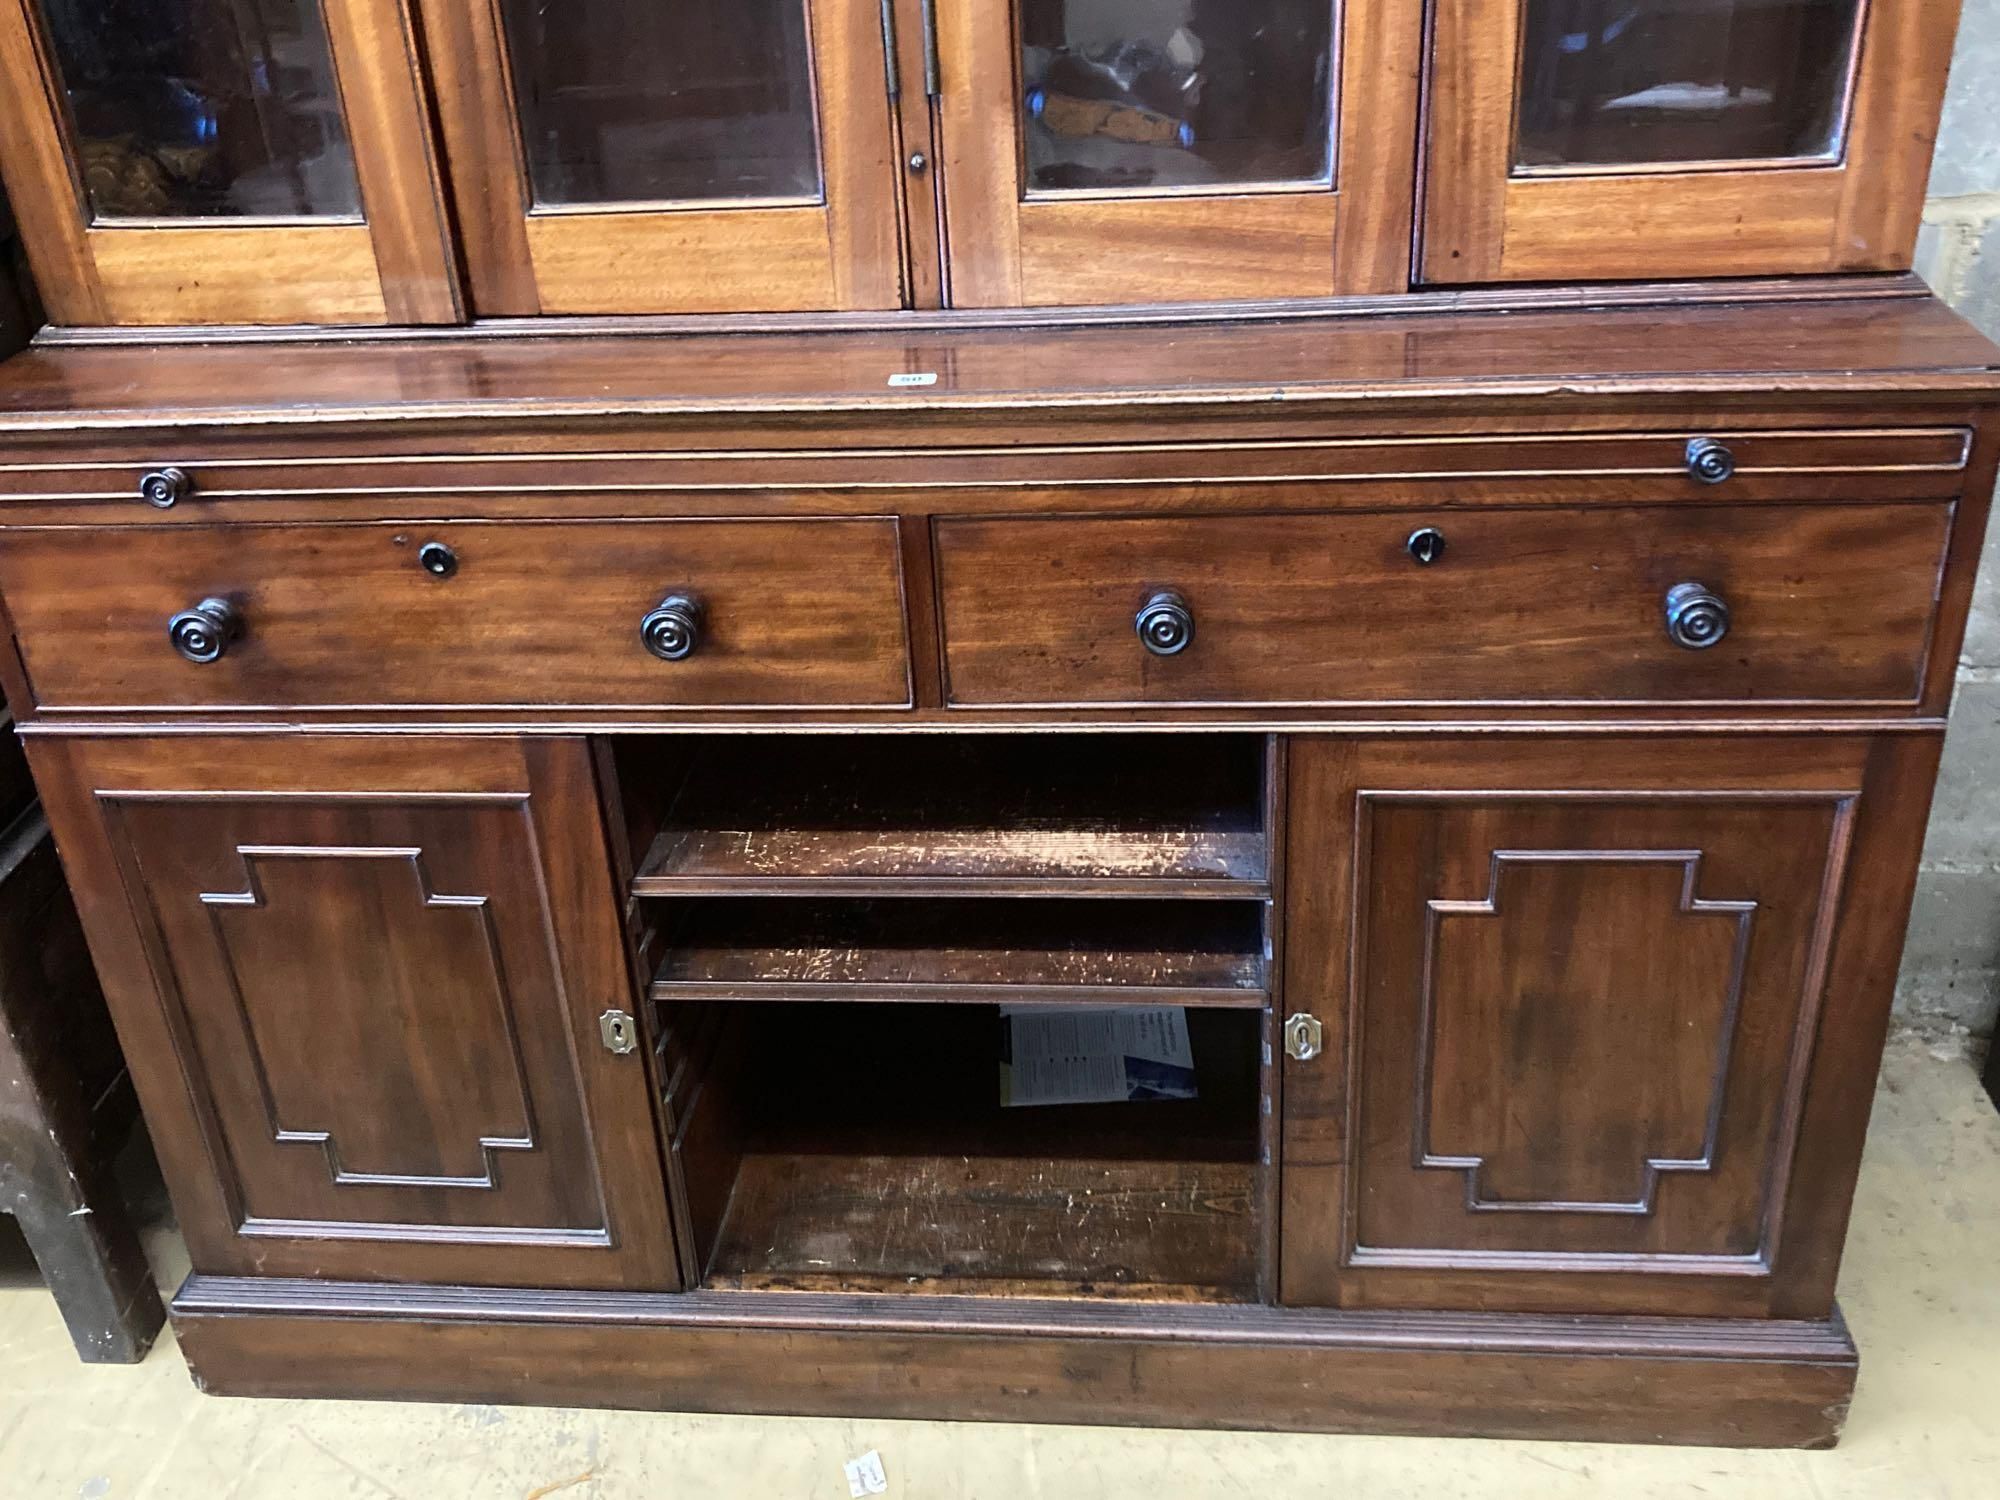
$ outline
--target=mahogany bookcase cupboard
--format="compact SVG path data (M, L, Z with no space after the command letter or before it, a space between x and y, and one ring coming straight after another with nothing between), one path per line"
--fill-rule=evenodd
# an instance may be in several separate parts
M1855 1378L1834 1285L2000 443L2000 354L1907 275L1956 8L1909 0L594 0L0 0L0 156L50 324L0 371L0 666L193 1255L173 1316L199 1379L215 1391L1776 1444L1832 1442ZM999 1104L1005 1008L1065 1015L1138 1004L1184 1011L1196 1097L1026 1109Z

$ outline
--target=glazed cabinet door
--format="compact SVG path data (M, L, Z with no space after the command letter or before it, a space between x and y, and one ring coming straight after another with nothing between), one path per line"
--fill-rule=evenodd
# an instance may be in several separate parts
M1315 297L1403 290L1407 280L1422 0L943 0L936 0L950 299L960 307L997 307Z
M642 1049L609 1046L601 1016L632 1007L591 762L581 740L358 738L37 740L31 754L197 1270L202 1272L558 1287L672 1288L679 1284Z
M554 6L535 0L421 0L474 306L483 315L682 313L885 309L900 303L898 227L881 13L875 0L591 0Z
M1638 279L1904 269L1910 264L1954 37L1959 0L1438 0L1432 47L1421 279L1437 284L1513 280Z
M47 310L58 324L410 324L456 322L462 313L410 14L402 0L0 0L0 161Z
M1295 1047L1284 1076L1282 1297L1292 1303L1414 1308L1826 1317L1913 884L1936 748L1930 737L1754 739L1664 735L1612 740L1301 741L1292 749L1287 1010L1318 1023L1319 1054Z

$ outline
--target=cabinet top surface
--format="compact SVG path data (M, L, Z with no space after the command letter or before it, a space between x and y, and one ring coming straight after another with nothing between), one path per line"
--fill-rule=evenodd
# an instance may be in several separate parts
M45 345L0 364L0 431L190 425L252 426L351 422L841 412L871 415L1209 405L1346 407L1358 401L1439 404L1507 398L1883 393L1980 397L2000 390L2000 349L1936 299L1895 282L1871 294L1718 303L1423 311L1296 320L1005 329L924 324L817 332L503 335L488 333L205 343Z

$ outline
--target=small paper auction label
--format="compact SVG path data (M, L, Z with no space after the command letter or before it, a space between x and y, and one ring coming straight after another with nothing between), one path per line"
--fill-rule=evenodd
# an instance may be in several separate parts
M871 1450L858 1458L844 1462L844 1466L852 1500L860 1500L866 1496L887 1494L887 1482L885 1470L879 1451Z

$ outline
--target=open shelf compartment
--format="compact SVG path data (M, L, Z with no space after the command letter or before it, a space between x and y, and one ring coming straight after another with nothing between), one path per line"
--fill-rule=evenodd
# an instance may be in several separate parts
M618 766L635 858L634 896L862 894L1255 897L1269 893L1268 741L1250 734L1100 734L845 736L695 735L621 745Z
M760 1290L968 1293L1252 1302L1268 1288L1268 1180L1260 1165L1263 1017L1233 1010L1187 1013L1200 1096L1194 1099L1011 1109L999 1104L1000 1014L994 1007L870 1005L755 1006L676 1002L656 1008L683 1221L692 1231L690 1272L709 1287Z

